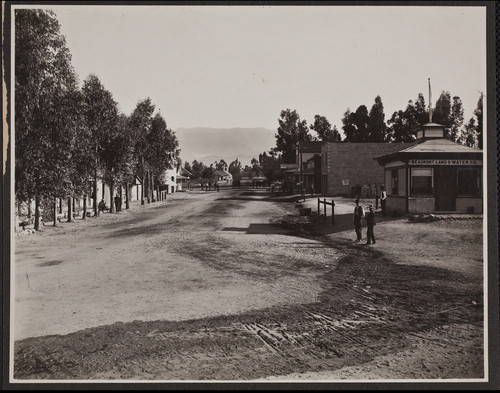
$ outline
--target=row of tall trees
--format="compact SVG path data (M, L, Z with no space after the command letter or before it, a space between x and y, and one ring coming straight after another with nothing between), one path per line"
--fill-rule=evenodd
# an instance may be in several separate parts
M468 123L464 124L464 110L460 97L451 95L448 91L442 91L433 109L427 108L424 96L421 92L415 101L409 100L405 109L394 112L386 125L384 118L383 104L379 96L375 97L375 102L370 111L363 105L359 106L355 112L346 111L342 120L345 137L344 141L351 142L410 142L415 141L414 130L430 121L446 126L447 133L446 137L451 140L468 146L482 148L483 121L482 116L483 94L481 93L472 117ZM431 109L431 116L428 115Z
M285 109L281 111L276 135L276 145L269 153L265 152L259 155L258 165L262 173L271 181L279 179L281 175L278 169L281 163L295 163L295 145L300 141L347 142L390 142L395 143L415 141L414 130L430 121L429 109L421 92L415 101L409 100L405 109L394 112L389 120L385 120L384 107L380 96L376 97L370 111L365 105L361 105L353 112L348 108L341 119L342 123L343 139L337 127L332 125L325 116L315 115L314 122L308 127L306 120L301 119L296 110ZM482 148L483 118L483 94L481 93L476 107L470 120L464 124L464 112L461 99L457 96L453 96L447 91L442 91L431 112L432 121L446 126L447 133L446 137L451 140L472 147ZM316 135L312 135L310 131L314 131Z
M415 101L409 100L405 109L394 112L389 120L385 120L384 107L380 96L376 97L370 111L365 105L361 105L353 112L348 108L341 119L342 123L343 139L335 124L333 127L325 116L315 115L314 122L308 127L306 120L301 119L296 110L285 109L281 111L276 136L276 145L273 149L274 153L280 155L284 162L294 162L295 158L294 146L300 141L349 142L410 142L415 140L414 132L416 128L429 122L429 109L426 105L424 96L421 92ZM483 118L483 94L481 93L472 118L464 124L464 112L461 97L451 95L448 91L443 91L436 102L431 114L432 121L446 126L448 139L472 147L482 148ZM314 131L316 135L312 135L310 131Z
M374 143L387 141L388 129L385 122L385 117L382 100L381 100L380 96L376 96L375 102L370 110L364 105L359 106L354 113L347 109L342 119L345 142L374 142Z
M482 149L483 127L483 94L481 93L472 116L467 123L464 123L464 111L461 99L457 96L453 96L447 91L443 91L436 102L435 108L431 109L432 122L445 125L447 130L446 137L451 140L465 145L471 147L476 147ZM410 142L414 140L412 132L414 129L426 123L430 120L428 107L426 108L425 100L422 94L419 94L417 100L414 102L410 100L405 110L396 111L388 121L388 128L385 140L391 142Z
M281 174L280 165L282 161L281 156L272 151L268 153L266 152L259 154L258 158L252 158L250 165L243 166L238 158L228 164L224 159L216 161L208 166L201 161L193 160L192 164L186 160L183 167L192 174L191 179L197 182L204 183L214 182L216 177L215 170L225 170L232 175L233 181L238 182L243 177L253 178L258 177L265 176L269 182L281 178Z
M143 204L145 195L149 202L153 197L153 184L161 185L163 172L174 165L179 152L177 138L160 114L153 115L155 107L149 98L139 102L130 117L121 112L111 93L105 88L96 75L87 76L80 90L76 74L71 63L71 57L54 12L24 9L15 11L15 182L15 194L18 203L35 201L35 229L39 229L41 204L49 200L53 203L53 219L56 226L56 199L68 198L68 220L72 221L71 202L74 197L84 197L84 219L86 215L86 196L91 195L94 199L95 215L98 215L96 186L98 177L103 179L110 187L111 193L110 207L113 211L113 196L115 187L122 186L128 191L128 184L138 176L142 178ZM125 205L128 209L128 192Z
M220 170L227 169L227 165L226 161L222 159L213 163L206 165L202 162L195 159L192 163L185 161L184 168L191 173L190 178L195 181L201 183L202 187L206 184L214 183L217 179L216 170Z

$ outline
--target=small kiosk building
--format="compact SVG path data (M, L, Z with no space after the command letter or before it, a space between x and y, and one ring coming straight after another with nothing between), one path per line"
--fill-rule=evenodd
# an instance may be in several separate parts
M409 213L483 213L482 177L483 165L482 166L483 154L482 150L469 147L456 143L445 138L445 126L434 123L427 123L418 130L416 142L411 146L393 153L375 158L384 168L385 185L387 194L386 210L390 212Z

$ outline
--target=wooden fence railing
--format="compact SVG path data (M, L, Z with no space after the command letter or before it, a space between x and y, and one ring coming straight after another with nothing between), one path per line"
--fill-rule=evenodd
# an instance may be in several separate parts
M320 198L318 198L318 215L320 215L321 214L320 209L320 205L322 204L324 208L324 213L325 223L327 219L327 205L332 207L331 221L332 225L333 225L335 221L334 220L335 217L334 210L335 205L334 200L331 200L331 202L328 202L324 197L322 202Z

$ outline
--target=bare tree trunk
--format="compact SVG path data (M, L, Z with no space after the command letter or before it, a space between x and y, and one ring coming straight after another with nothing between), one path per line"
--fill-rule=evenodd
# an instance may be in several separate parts
M97 192L97 184L98 164L98 155L97 157L98 149L98 144L96 140L95 153L95 169L94 174L93 195L93 201L94 207L93 205L94 213L94 217L98 217L99 215L98 201Z
M145 178L144 173L141 180L141 205L144 205L145 203L144 197L145 195Z
M129 209L129 184L127 181L125 184L125 197L126 209Z
M35 197L35 218L34 227L35 231L37 231L39 230L40 222L40 199L37 195L37 197Z
M150 194L150 172L148 169L147 174L147 178L146 185L147 183L146 194L146 198L148 205L151 201Z
M69 196L67 201L68 209L68 215L67 222L72 222L72 198L70 197Z
M57 226L57 197L54 197L53 206L53 225L54 227Z
M86 220L87 210L87 194L84 193L83 196L83 212L82 219L85 220Z
M142 163L142 174L141 172L142 177L141 182L142 180L141 189L141 205L144 205L145 201L144 202L145 190L145 176L144 161L144 157L141 157Z
M154 185L154 181L153 176L150 176L150 187L151 201L154 202L155 202L154 189L155 191Z
M122 201L123 203L122 199L123 195L123 188L122 183L120 183L119 190L119 194L118 194L120 199L119 200L120 206L118 208L119 210L117 211L121 211Z
M94 215L95 217L99 216L99 213L97 197L97 170L96 170L94 179L93 188L93 202L94 206L93 207L94 211Z
M110 207L109 212L112 213L114 212L114 183L112 182L111 181L109 186L110 188Z
M30 219L32 217L31 204L32 201L31 198L28 198L27 215L28 219Z

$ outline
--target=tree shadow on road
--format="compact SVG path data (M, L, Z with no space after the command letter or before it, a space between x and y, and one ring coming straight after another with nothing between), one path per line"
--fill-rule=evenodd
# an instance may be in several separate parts
M242 232L248 234L273 234L292 235L296 234L291 230L286 228L279 224L265 223L254 223L256 224L251 224L247 227L226 227L222 229L222 231L233 232Z
M290 203L297 202L303 198L299 195L293 194L275 193L271 193L265 190L251 190L247 191L239 192L238 196L222 197L216 199L219 200L226 200L249 201L256 201L277 202L281 202Z

